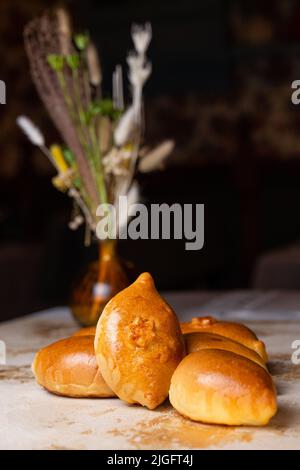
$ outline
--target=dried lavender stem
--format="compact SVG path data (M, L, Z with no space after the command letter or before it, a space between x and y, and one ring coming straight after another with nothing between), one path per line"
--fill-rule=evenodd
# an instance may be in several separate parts
M54 160L52 156L50 151L49 150L46 146L39 146L39 148L42 152L49 160L51 163L56 169L59 173L59 169Z

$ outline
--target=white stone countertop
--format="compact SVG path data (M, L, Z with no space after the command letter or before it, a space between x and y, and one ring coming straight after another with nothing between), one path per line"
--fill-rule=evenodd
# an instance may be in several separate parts
M129 406L117 399L73 399L51 395L35 383L30 367L35 352L43 346L73 333L78 328L66 307L57 308L0 324L0 340L5 341L7 350L6 365L0 366L0 449L195 449L199 448L234 449L300 449L300 365L294 365L291 360L293 342L300 339L300 292L287 291L283 292L232 291L224 293L204 292L166 293L165 297L175 310L181 320L187 320L196 315L211 315L243 322L252 328L266 343L270 358L270 370L277 386L279 410L268 426L263 428L204 425L187 420L179 415L167 402L153 412L138 406Z

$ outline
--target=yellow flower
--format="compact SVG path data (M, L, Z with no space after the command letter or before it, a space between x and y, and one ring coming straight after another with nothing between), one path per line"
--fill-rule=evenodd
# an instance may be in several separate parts
M50 151L56 166L60 174L61 173L65 173L69 168L64 158L63 153L60 146L56 145L52 145L50 148Z

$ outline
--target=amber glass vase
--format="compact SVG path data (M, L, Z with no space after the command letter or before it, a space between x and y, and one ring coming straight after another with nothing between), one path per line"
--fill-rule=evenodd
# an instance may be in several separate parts
M83 326L95 326L107 302L117 293L129 285L130 281L130 277L128 274L128 263L123 262L117 254L117 244L116 240L106 240L99 243L99 255L98 260L90 263L85 271L75 284L71 294L70 307L73 315L78 322Z

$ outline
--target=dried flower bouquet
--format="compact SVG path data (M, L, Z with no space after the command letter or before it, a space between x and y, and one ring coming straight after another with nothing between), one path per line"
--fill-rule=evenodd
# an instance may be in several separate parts
M64 9L59 8L52 12L48 12L27 25L24 32L25 44L30 63L32 76L39 94L51 118L61 135L64 144L47 147L41 131L25 116L20 116L16 121L32 143L40 148L57 170L57 175L51 180L56 188L67 193L74 200L75 210L69 227L75 229L85 221L87 238L96 228L96 211L99 203L108 203L118 205L119 196L127 195L130 201L135 202L139 195L134 178L136 171L147 172L160 167L173 148L173 141L165 141L149 153L142 147L143 115L143 87L151 73L151 64L145 55L152 37L151 26L148 22L143 26L133 25L132 30L134 49L127 57L129 71L128 76L131 88L132 102L126 109L124 104L123 77L121 65L117 65L113 74L112 85L112 99L103 98L101 89L102 71L96 49L88 34L77 34L73 35L69 16Z

